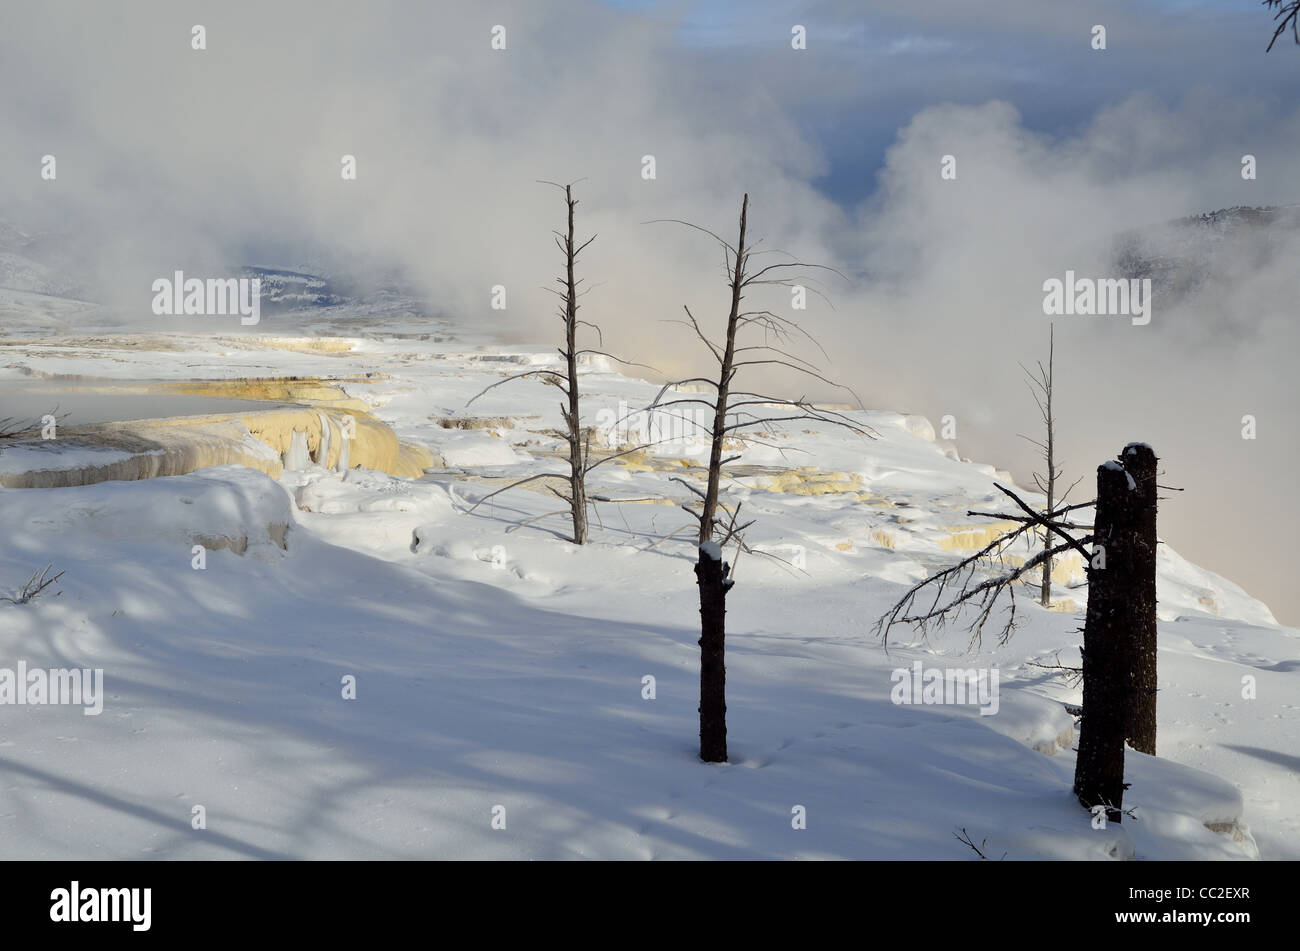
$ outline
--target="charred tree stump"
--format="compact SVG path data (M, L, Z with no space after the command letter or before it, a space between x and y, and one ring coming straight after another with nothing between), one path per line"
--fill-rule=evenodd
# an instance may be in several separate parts
M713 543L705 543L699 547L699 558L695 569L700 596L701 636L698 643L701 649L700 684L700 759L712 763L727 761L725 642L725 598L733 583L729 576L730 566L721 559L721 547Z
M1096 546L1088 571L1089 586L1083 649L1083 710L1073 793L1090 812L1097 804L1105 807L1108 821L1121 822L1124 785L1124 747L1129 725L1135 674L1132 653L1132 607L1142 588L1138 575L1141 510L1135 481L1118 462L1107 462L1097 469L1098 490L1094 523Z
M1134 749L1150 755L1156 755L1157 651L1156 624L1156 544L1157 494L1156 477L1157 459L1152 449L1145 444L1136 443L1126 446L1121 456L1124 467L1135 482L1139 508L1136 540L1132 555L1133 581L1130 606L1133 668L1135 677L1127 735L1128 744Z

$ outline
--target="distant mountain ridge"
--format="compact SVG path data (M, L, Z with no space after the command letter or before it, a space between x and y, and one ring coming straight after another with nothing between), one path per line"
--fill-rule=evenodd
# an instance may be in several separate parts
M96 294L79 275L80 269L67 258L67 243L56 234L28 233L0 219L0 289L18 291L51 297L95 301ZM259 279L261 283L261 307L266 314L336 306L354 301L356 296L344 283L302 267L292 268L247 264L224 274L202 275L216 277L234 276ZM151 292L146 286L141 292L147 300Z
M27 233L0 220L0 288L64 298L84 299L87 290L82 283L70 275L57 250L62 242L52 241L50 235Z
M264 313L273 313L333 306L347 302L350 297L337 291L328 278L303 271L248 265L239 268L239 277L254 278L261 280L261 307Z
M1216 278L1231 278L1238 262L1247 260L1254 266L1263 266L1271 262L1300 239L1300 203L1280 206L1239 206L1186 216L1158 225L1130 230L1117 236L1113 250L1114 266L1123 277L1134 279L1151 278L1153 288L1168 301L1176 303L1195 295Z

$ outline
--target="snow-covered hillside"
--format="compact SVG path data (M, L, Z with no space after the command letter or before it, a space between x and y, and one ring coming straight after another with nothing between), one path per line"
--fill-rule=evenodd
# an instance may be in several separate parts
M825 429L793 430L743 454L729 491L757 521L748 541L777 558L741 555L728 608L729 765L698 761L698 611L693 544L678 504L690 495L669 477L698 478L705 445L688 437L597 470L594 492L649 502L598 504L591 545L570 545L563 516L519 524L561 507L537 483L470 506L511 479L557 469L558 394L540 382L519 381L467 402L506 374L553 360L551 347L503 348L388 302L380 314L331 307L241 333L236 321L220 333L196 333L181 320L135 335L26 315L47 333L0 338L0 372L12 378L73 375L125 382L294 377L328 379L442 463L415 480L368 470L287 469L281 478L230 465L171 477L53 489L0 489L0 584L15 586L48 562L63 572L58 595L0 607L0 667L103 668L103 714L88 717L76 706L0 706L0 850L9 857L848 858L974 858L954 835L964 829L993 858L1300 858L1300 764L1292 749L1300 712L1300 639L1237 586L1160 548L1159 759L1128 752L1128 820L1097 831L1071 794L1077 692L1040 665L1077 664L1084 591L1066 563L1052 612L1018 598L1023 623L1008 644L973 647L957 627L925 644L896 629L886 653L871 626L909 584L976 547L989 525L964 513L1000 506L994 467L961 461L922 419L882 410L855 414L879 434L877 441ZM892 703L896 671L923 667L997 670L997 709ZM609 422L652 399L658 387L592 363L585 374L587 420ZM1116 451L1132 437L1158 444L1160 434L1116 433ZM205 568L194 568L194 545L207 547ZM1256 679L1255 699L1243 699L1244 676ZM207 828L191 827L199 805Z
M1274 207L1232 207L1190 216L1120 234L1114 241L1113 264L1119 272L1129 279L1150 278L1156 293L1160 294L1165 306L1176 305L1210 288L1239 288L1243 278L1277 265L1286 267L1300 234L1300 204Z

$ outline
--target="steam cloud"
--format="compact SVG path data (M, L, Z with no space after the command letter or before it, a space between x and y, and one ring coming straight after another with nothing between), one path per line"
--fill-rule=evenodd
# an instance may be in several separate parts
M600 235L584 256L587 317L603 324L611 348L674 373L702 367L698 346L671 324L684 305L715 326L726 309L720 254L704 235L646 220L681 217L730 236L743 192L751 193L753 227L764 243L844 272L824 282L834 310L812 297L804 323L836 357L829 370L872 406L956 417L961 451L1028 477L1035 452L1017 434L1036 435L1036 414L1017 367L1046 355L1041 283L1066 271L1118 278L1108 254L1116 234L1205 210L1298 201L1300 118L1294 82L1271 96L1242 97L1232 69L1284 69L1214 21L1161 23L1155 13L1109 4L1088 15L1148 53L1144 71L1172 62L1170 48L1227 49L1181 90L1130 88L1066 122L1046 123L1043 95L1002 74L1043 68L1039 61L1013 62L1014 37L1071 50L1071 70L1091 53L1065 5L936 3L924 23L906 2L876 4L870 30L855 3L756 4L733 22L705 3L650 13L581 0L569 3L336 3L51 3L8 11L0 40L0 81L10 93L0 116L0 221L59 233L87 285L126 323L149 320L150 281L178 270L200 274L238 263L315 264L361 278L396 272L465 325L490 318L489 288L507 286L511 336L536 343L554 330L554 299L543 293L559 262L548 233L560 223L560 196L535 180L582 181L579 229ZM1162 536L1187 556L1237 581L1294 623L1300 607L1280 550L1297 519L1296 373L1296 237L1266 260L1228 250L1204 293L1176 307L1156 297L1149 327L1101 316L1056 318L1059 436L1069 478L1085 477L1129 440L1149 441L1165 461L1162 482L1187 488L1163 505ZM830 195L844 157L875 142L888 147L863 201ZM959 37L975 36L1005 58L1005 70L971 71ZM790 22L809 23L810 50L792 54L787 43ZM58 157L57 184L38 178L42 154ZM1257 156L1260 180L1242 181L1239 158ZM507 26L508 50L489 50L492 25ZM357 156L358 180L340 181L342 155ZM1116 51L1112 79L1122 87L1132 62ZM190 50L190 26L206 26L208 50ZM1257 416L1259 439L1242 440L1240 418ZM941 156L956 156L957 180L940 180ZM657 180L641 180L644 154L655 155ZM862 46L880 55L861 66ZM1261 61L1231 68L1228 57Z

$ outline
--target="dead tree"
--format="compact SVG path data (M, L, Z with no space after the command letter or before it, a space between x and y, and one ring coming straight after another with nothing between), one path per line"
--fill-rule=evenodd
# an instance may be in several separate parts
M577 256L595 239L595 235L580 244L575 241L575 208L579 201L572 196L573 183L562 185L552 182L541 182L559 188L564 192L567 211L567 232L553 232L556 244L564 257L564 275L555 279L563 288L562 292L547 288L561 299L559 313L564 329L564 345L558 351L564 363L565 373L561 375L550 369L531 370L509 376L485 388L468 401L467 406L495 387L514 380L536 376L559 389L565 398L560 407L564 428L559 435L567 443L569 468L568 474L543 473L518 480L479 499L469 511L496 495L526 483L542 479L562 480L568 483L568 494L548 485L548 490L565 502L572 521L573 543L584 545L588 538L588 496L585 477L591 470L604 463L635 450L626 450L592 461L590 450L591 431L581 425L580 394L578 367L581 356L593 354L607 357L626 366L653 368L628 361L599 349L580 348L577 341L579 326L585 326L594 331L603 347L603 335L597 325L578 318L581 279L575 275Z
M738 237L734 246L713 232L685 221L671 220L709 235L722 248L729 295L729 308L723 339L715 342L704 333L689 307L684 308L689 326L717 363L717 377L695 377L666 383L647 410L694 405L705 406L712 422L706 429L711 441L706 487L702 490L678 478L697 498L698 512L689 503L681 506L698 520L698 561L695 568L700 599L701 629L701 688L700 717L701 759L707 762L727 761L725 706L725 598L734 583L731 566L722 557L723 548L734 538L740 550L747 550L742 534L753 522L739 523L740 502L733 508L719 501L724 467L740 456L724 456L730 442L734 448L761 443L755 433L771 433L783 424L801 420L839 426L870 438L876 434L867 426L842 413L820 407L804 396L793 399L736 388L736 375L747 366L781 366L829 387L853 391L824 377L811 363L786 349L797 337L816 343L796 322L768 310L742 310L747 291L765 286L804 287L812 280L804 273L812 269L834 270L794 259L759 267L752 264L755 255L780 252L755 251L748 232L748 194L744 195L740 212ZM692 396L663 399L670 389L688 384L703 384L713 389L711 398ZM748 343L751 330L762 332L761 342ZM723 530L722 541L714 543L714 530ZM726 523L718 516L719 509L727 515Z
M1157 524L1157 458L1149 445L1134 443L1125 447L1121 455L1123 466L1135 483L1133 492L1137 501L1140 519L1133 545L1130 590L1126 592L1131 620L1129 630L1133 640L1132 659L1135 678L1127 736L1128 742L1135 750L1156 756L1157 648L1156 610Z
M586 543L588 532L585 475L586 456L589 452L589 438L584 440L581 423L577 365L578 353L576 340L579 308L575 275L575 262L579 253L594 239L594 235L575 249L574 211L577 201L573 198L570 184L564 187L567 210L567 232L563 237L562 251L565 257L564 292L562 296L562 317L565 333L565 348L560 352L566 363L567 379L562 387L568 406L560 406L569 448L570 472L570 505L573 524L574 542L580 545Z
M701 636L698 642L701 650L700 675L700 758L705 762L727 762L725 639L725 597L734 583L730 576L730 566L722 560L722 548L715 543L706 542L699 547L699 559L694 568L700 595Z
M709 350L718 367L716 377L693 377L666 383L646 411L660 411L669 407L696 405L706 407L712 423L704 429L711 441L706 489L695 490L701 509L686 508L699 522L698 542L712 540L715 530L725 527L717 513L720 508L731 517L734 512L719 501L724 467L739 456L723 457L729 442L734 446L765 445L754 432L772 433L782 425L801 420L843 427L861 436L875 438L874 430L843 413L821 407L803 395L794 399L761 392L736 389L736 375L747 366L779 366L809 378L831 389L845 390L862 406L853 390L822 375L813 363L784 349L800 338L817 346L824 358L825 352L797 322L768 310L741 310L748 290L761 286L797 287L815 282L803 272L813 269L834 270L825 266L794 260L752 269L751 259L760 254L785 252L755 250L748 236L748 194L742 201L738 240L734 246L710 231L677 219L670 220L710 235L723 250L730 306L722 342L715 342L704 333L688 306L684 308L687 320L672 321L689 326ZM702 384L712 389L714 394L663 399L670 389L688 384ZM763 343L750 343L741 336L753 331L761 332ZM744 527L735 528L733 517L727 540L737 537Z
M1014 493L995 483L995 487L1017 505L1023 515L970 511L968 515L1011 520L1021 524L971 556L913 585L875 625L886 646L893 624L908 623L924 632L971 607L976 613L970 622L971 646L976 645L1001 593L1009 594L1008 615L1000 631L999 643L1007 642L1015 625L1015 581L1051 556L1072 548L1082 555L1088 574L1088 599L1082 653L1083 700L1074 793L1086 809L1104 808L1110 821L1122 821L1124 747L1126 738L1138 737L1133 747L1154 753L1156 484L1154 452L1144 444L1129 444L1118 460L1098 467L1098 498L1039 515ZM1064 540L1014 567L1007 564L1008 545L1036 525ZM1061 519L1067 512L1095 506L1093 525L1077 525ZM1077 539L1068 533L1081 528L1092 533ZM995 569L990 577L982 577L989 566Z
M1279 38L1290 28L1295 42L1300 45L1300 0L1263 0L1264 5L1271 9L1275 9L1274 19L1277 24L1275 31L1266 52L1270 51Z
M1082 652L1084 685L1080 734L1073 791L1085 809L1105 808L1108 821L1121 822L1124 784L1124 746L1131 722L1133 698L1137 681L1135 656L1137 641L1134 631L1140 624L1137 601L1141 587L1138 572L1142 512L1134 478L1117 462L1107 462L1097 469L1098 492L1095 519L1096 550L1089 564L1089 593Z
M1056 462L1055 419L1053 403L1054 347L1054 326L1049 332L1049 359L1046 367L1039 360L1036 371L1031 371L1021 365L1027 377L1027 384L1039 409L1045 432L1044 440L1036 440L1022 434L1023 438L1039 449L1044 459L1045 472L1033 474L1034 484L1046 497L1046 512L1052 512L1057 504L1056 487L1064 468ZM1051 594L1052 555L1046 551L1053 545L1052 532L1043 530L1043 548L1046 555L1042 565L1040 600L1041 606L1051 608ZM1078 483L1076 480L1062 495L1059 501L1063 502Z

